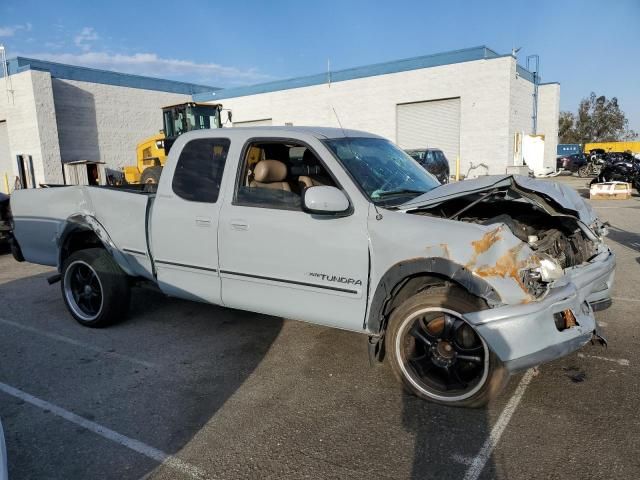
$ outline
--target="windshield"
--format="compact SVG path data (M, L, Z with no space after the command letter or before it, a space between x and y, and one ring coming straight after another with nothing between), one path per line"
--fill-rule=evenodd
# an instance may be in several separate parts
M323 141L341 162L371 201L377 204L388 206L400 205L440 185L438 181L407 154L391 142L380 138L338 138Z

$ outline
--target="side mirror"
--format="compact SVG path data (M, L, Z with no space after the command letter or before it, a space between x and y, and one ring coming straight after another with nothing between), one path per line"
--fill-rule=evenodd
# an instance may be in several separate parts
M342 191L335 187L331 186L313 186L304 190L303 195L303 208L305 212L313 214L324 215L333 215L346 213L350 207L348 199Z

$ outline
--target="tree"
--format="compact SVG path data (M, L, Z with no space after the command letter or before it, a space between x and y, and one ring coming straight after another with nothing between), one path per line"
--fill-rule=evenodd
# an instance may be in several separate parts
M559 143L581 143L619 141L632 140L638 137L637 133L629 129L628 120L619 105L616 97L608 99L604 96L598 96L592 91L590 96L581 100L576 114L569 112L561 112L559 119Z

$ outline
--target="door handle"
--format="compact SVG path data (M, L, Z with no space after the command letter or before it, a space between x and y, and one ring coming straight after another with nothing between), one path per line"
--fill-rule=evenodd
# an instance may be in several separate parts
M231 227L236 230L246 231L249 227L247 222L243 220L231 220Z
M196 225L200 227L210 227L211 225L211 218L207 217L196 216L195 221Z

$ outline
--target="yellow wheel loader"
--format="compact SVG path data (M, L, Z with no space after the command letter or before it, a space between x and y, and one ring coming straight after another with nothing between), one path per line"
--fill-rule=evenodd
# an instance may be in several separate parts
M137 162L135 166L124 167L124 177L126 182L132 184L140 183L147 184L157 184L171 147L179 135L192 130L215 128L221 128L221 120L220 113L223 105L217 104L205 104L193 102L163 107L163 130L159 133L147 138L138 144L136 148L136 154Z

